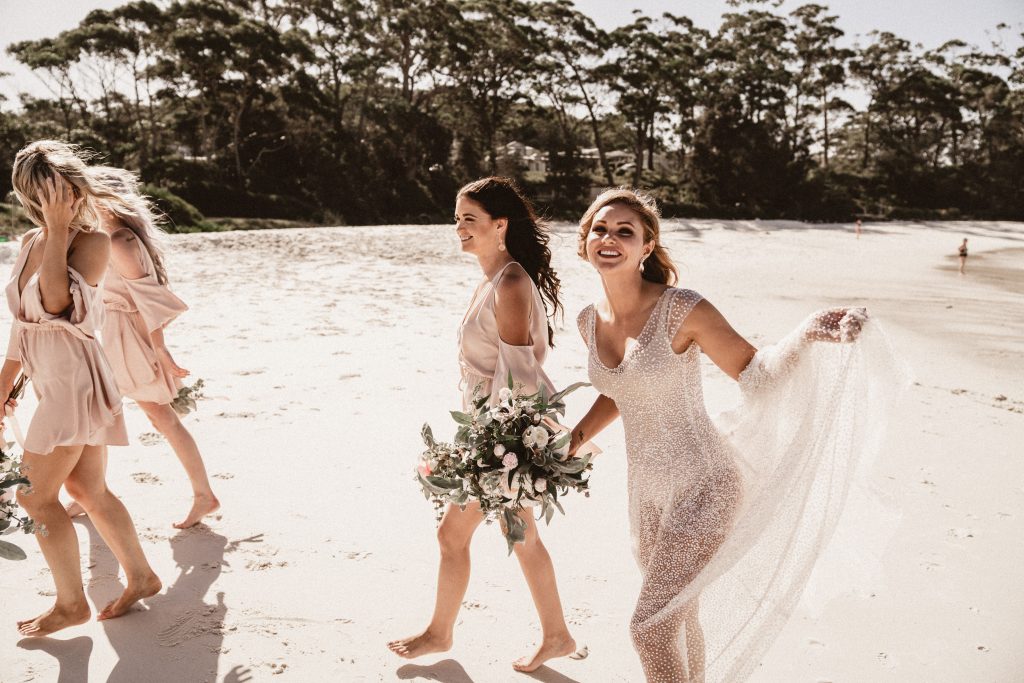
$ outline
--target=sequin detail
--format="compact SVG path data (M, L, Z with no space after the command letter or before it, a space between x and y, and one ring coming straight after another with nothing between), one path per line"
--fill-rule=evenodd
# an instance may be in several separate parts
M644 578L629 629L648 681L659 683L696 681L741 682L752 672L797 603L812 567L836 524L854 464L872 452L872 437L883 422L896 376L889 346L861 309L815 313L778 345L759 351L740 378L744 405L720 419L708 416L703 397L699 347L694 343L678 355L671 346L673 337L702 296L691 290L668 288L652 310L651 318L617 368L605 367L596 350L594 306L586 307L576 320L589 349L589 378L596 389L616 402L623 423L627 453L629 517L634 556Z

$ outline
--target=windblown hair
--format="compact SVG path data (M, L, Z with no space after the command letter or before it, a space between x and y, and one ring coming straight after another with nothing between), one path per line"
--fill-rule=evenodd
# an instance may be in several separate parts
M85 198L72 220L71 225L85 231L95 231L99 225L97 208L101 205L111 211L126 226L134 232L149 254L154 264L158 281L165 285L168 280L158 239L162 233L157 215L148 199L140 194L137 176L128 171L112 167L87 165L91 155L75 145L55 140L39 140L28 145L17 153L12 172L12 183L15 193L31 221L42 228L45 224L41 204L39 200L46 182L59 176L72 185L77 196Z
M87 231L94 231L98 225L98 217L95 211L94 198L96 194L92 181L88 176L88 162L90 155L75 145L53 140L41 140L29 144L17 153L12 170L12 184L15 193L30 220L39 227L46 227L40 199L47 182L60 176L70 184L77 197L85 197L71 222L71 226Z
M535 209L512 179L494 176L471 182L459 190L458 197L464 196L480 204L492 218L505 218L509 222L504 240L509 255L521 265L538 288L544 301L546 318L553 319L560 312L564 313L559 297L560 280L551 266L551 253L548 245L550 238L547 223L537 216ZM549 344L553 345L553 326L548 322Z
M674 286L679 280L678 271L668 254L668 250L660 243L660 213L655 199L649 195L631 188L622 187L606 190L599 195L586 211L580 221L579 228L578 255L587 261L586 242L596 214L605 207L617 204L628 208L638 215L643 226L644 242L654 242L653 250L644 263L642 278L652 282Z
M164 232L162 228L163 218L150 199L140 192L138 177L130 171L120 168L105 166L96 166L89 169L89 173L97 184L109 191L115 197L105 200L105 206L122 224L131 229L146 249L154 265L155 274L160 284L167 284L168 278L164 264L161 243Z

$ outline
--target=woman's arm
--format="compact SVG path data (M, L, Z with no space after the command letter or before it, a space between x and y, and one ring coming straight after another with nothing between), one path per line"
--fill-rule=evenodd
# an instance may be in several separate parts
M598 396L591 408L572 431L569 453L573 455L581 445L592 439L619 416L619 411L614 401L603 394Z
M738 379L743 370L747 367L758 350L735 331L721 313L707 300L701 299L682 322L673 339L672 346L675 353L681 353L692 343L697 343L700 348L717 366L734 379Z
M500 340L511 346L526 346L535 341L530 338L530 324L533 302L532 284L528 275L520 267L510 266L501 277L495 292L495 314Z
M76 214L82 200L74 198L70 185L61 177L56 176L44 181L39 199L45 225L44 230L46 239L39 274L40 293L43 307L46 312L55 315L62 313L72 304L69 275L67 271L67 238L71 222Z

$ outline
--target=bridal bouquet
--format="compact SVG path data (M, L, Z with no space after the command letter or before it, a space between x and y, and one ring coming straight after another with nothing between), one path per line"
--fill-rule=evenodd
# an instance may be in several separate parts
M555 421L555 415L564 415L564 397L586 383L577 383L549 397L543 387L538 393L523 395L516 392L510 375L507 388L500 389L498 405L488 406L489 396L476 397L470 414L452 410L451 415L459 426L453 443L435 441L430 425L424 425L422 435L427 448L421 455L417 470L417 478L427 499L433 501L439 521L448 503L465 507L470 501L477 501L488 523L500 518L510 554L515 543L525 541L526 523L517 515L523 507L540 507L540 514L549 524L556 508L565 514L558 497L574 490L589 495L587 472L591 470L590 456L578 458L567 455L571 433Z
M17 516L18 508L14 493L20 488L29 486L29 481L21 472L20 463L0 448L0 535L10 534L20 529L25 533L33 533L35 529L33 521L27 517L21 517ZM0 558L15 560L25 559L25 552L15 544L0 540Z

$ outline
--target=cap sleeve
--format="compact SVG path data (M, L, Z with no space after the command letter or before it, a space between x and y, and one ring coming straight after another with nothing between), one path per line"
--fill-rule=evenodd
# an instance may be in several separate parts
M580 311L577 317L577 325L580 333L585 343L589 345L590 341L591 318L594 312L594 308L593 305L589 305Z
M498 402L498 392L503 388L507 387L510 373L514 384L523 393L528 394L537 392L542 385L550 394L555 392L551 381L544 372L541 365L535 358L533 345L515 346L507 344L499 339L498 344L498 351L494 375L492 376L490 403L494 404Z
M668 300L664 311L665 325L669 338L674 338L686 318L697 304L703 299L702 295L692 290L686 289L673 289L668 295Z
M165 327L183 312L188 310L188 306L165 285L160 283L153 274L135 279L122 279L146 327L148 333Z

